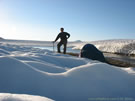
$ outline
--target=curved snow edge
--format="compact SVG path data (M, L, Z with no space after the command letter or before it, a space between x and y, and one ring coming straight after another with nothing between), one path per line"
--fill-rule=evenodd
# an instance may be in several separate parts
M4 93L0 93L0 101L55 101L46 97L37 96L33 95L22 94L18 94Z

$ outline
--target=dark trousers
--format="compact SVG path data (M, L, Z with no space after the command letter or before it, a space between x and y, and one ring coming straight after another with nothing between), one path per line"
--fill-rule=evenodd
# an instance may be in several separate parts
M60 41L57 45L58 54L59 53L61 53L60 48L62 45L64 46L63 51L64 54L66 54L66 51L67 41Z

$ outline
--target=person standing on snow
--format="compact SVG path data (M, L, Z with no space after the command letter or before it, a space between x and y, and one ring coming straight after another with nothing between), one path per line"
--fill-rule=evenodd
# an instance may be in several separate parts
M56 38L55 41L52 42L54 43L60 38L61 39L59 43L57 45L57 49L58 53L61 53L60 48L63 44L64 45L64 49L63 53L66 54L67 40L70 36L70 34L66 32L64 32L64 28L60 28L60 32L61 31Z

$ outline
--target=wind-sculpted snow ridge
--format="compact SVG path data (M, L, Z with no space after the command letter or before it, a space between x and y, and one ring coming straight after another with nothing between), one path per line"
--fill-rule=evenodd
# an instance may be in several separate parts
M39 96L35 96L23 94L16 94L4 93L0 93L0 101L55 101L48 98Z
M135 90L135 73L134 69L128 68L130 69L123 69L103 63L86 59L74 57L67 55L60 54L51 52L51 51L32 48L28 47L17 46L13 45L1 44L0 45L1 50L0 53L2 53L0 57L0 93L24 94L37 95L49 98L58 101L87 101L92 98L129 98L133 100L134 101L135 99L135 94L134 96Z
M129 54L130 55L131 54L135 54L135 40L130 40L126 39L128 40L105 40L99 41L85 42L79 44L75 44L77 45L73 48L76 49L80 49L87 43L93 44L100 50L104 52L116 53Z

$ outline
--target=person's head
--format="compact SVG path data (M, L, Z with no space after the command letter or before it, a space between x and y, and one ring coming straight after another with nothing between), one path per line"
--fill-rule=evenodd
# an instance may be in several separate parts
M64 28L60 28L60 31L63 32L64 32Z

